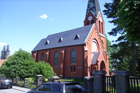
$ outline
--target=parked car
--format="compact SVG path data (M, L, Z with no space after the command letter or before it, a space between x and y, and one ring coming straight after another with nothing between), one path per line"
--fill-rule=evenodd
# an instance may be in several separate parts
M38 87L27 92L28 93L87 93L85 88L80 84L76 82L68 82L64 81L66 82L62 82L56 81L58 82L50 82L44 83L39 86Z
M0 81L1 83L0 84L0 88L12 88L12 80L10 79L3 79Z

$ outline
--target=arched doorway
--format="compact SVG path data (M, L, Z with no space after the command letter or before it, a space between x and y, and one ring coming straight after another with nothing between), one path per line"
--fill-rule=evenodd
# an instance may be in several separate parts
M93 76L93 71L97 70L97 66L98 58L100 53L99 52L99 47L98 43L96 39L95 38L92 42L91 47L91 64L90 71L90 75Z
M100 65L100 70L105 70L105 64L103 60Z

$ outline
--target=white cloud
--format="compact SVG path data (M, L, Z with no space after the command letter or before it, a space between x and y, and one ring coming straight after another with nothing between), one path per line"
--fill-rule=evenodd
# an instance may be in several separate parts
M6 45L8 44L0 42L0 47Z
M48 17L46 14L42 14L40 17L40 18L45 19Z

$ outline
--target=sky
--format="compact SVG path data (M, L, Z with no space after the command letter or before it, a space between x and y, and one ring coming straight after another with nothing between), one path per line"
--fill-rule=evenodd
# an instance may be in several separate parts
M85 18L88 1L89 0L0 0L0 53L3 49L4 44L5 45L9 45L11 55L13 54L20 49L27 51L27 52L31 52L41 39L45 38L50 34L58 33L61 32L73 29L84 26L84 22L83 24ZM102 13L103 15L104 20L105 24L105 29L107 37L110 41L114 39L114 37L112 37L107 34L113 27L114 26L107 21L111 20L105 17L107 16ZM104 7L105 2L110 2L113 0L99 0L100 7L102 12L105 8Z

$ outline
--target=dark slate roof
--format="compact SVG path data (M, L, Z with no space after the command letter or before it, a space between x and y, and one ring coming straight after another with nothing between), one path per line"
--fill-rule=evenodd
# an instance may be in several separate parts
M92 65L96 64L97 61L99 56L100 52L96 52L98 53L94 53L94 55L92 59L92 64L91 62Z
M86 14L86 18L89 12L92 12L95 17L97 17L98 13L100 10L99 1L97 0L89 0L88 3Z
M94 24L92 25L90 25L75 29L67 31L54 34L50 35L48 35L48 37L41 40L37 45L32 51L36 51L41 50L55 48L62 47L71 46L85 44L87 40L87 38L88 38L92 28L93 28Z

